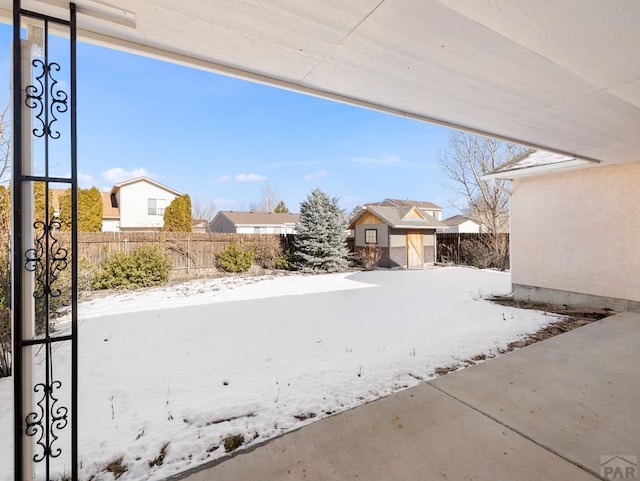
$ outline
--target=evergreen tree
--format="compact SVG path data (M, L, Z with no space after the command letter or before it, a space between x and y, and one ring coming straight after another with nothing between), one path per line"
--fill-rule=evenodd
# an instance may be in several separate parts
M78 232L100 232L102 228L103 207L102 198L102 193L95 187L88 189L78 189ZM71 189L68 189L58 197L59 213L59 218L61 225L61 230L66 231L71 231L71 219L72 215L71 206Z
M302 271L320 271L333 272L343 270L348 267L348 252L346 244L347 224L344 211L339 208L337 198L330 198L317 187L300 205L300 222L297 227L295 246L295 264Z
M289 210L284 202L285 201L279 201L274 210L275 213L289 213Z
M38 181L33 183L33 195L34 223L39 221L48 224L53 216L54 211L52 203L52 197L51 192L49 189L48 202L49 219L46 218L45 199L46 199L45 182ZM25 189L24 195L29 195L27 190Z
M175 198L164 211L164 230L172 232L192 232L192 214L191 201L189 195L184 195Z

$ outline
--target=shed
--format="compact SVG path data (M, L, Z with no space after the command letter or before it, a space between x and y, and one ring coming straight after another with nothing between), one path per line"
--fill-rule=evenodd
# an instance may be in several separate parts
M403 267L411 269L418 269L435 262L436 236L436 229L444 227L444 224L414 206L400 207L366 205L361 208L351 220L349 228L353 230L355 235L354 246L356 251L368 246L377 246L383 251L379 263L380 267Z

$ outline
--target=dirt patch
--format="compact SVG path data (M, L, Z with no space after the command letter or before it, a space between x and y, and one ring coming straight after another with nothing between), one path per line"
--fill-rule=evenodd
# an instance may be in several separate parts
M452 365L436 368L433 373L438 377L468 366L474 365L479 361L483 361L512 351L575 329L610 316L615 312L608 309L584 308L567 308L538 303L516 301L509 297L494 297L487 299L492 302L506 306L524 309L533 309L562 316L560 319L542 328L536 332L520 340L511 343L505 348L489 354L479 354L471 358Z

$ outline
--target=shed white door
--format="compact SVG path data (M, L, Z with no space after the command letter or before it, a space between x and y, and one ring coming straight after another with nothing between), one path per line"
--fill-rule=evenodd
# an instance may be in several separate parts
M424 252L423 233L407 233L407 267L410 269L424 268Z

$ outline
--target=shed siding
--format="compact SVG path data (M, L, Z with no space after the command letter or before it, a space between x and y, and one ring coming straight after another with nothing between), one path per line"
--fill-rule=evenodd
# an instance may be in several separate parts
M361 247L365 246L365 229L377 229L377 246L381 248L387 248L389 245L389 230L387 225L383 223L376 224L357 224L355 227L355 247Z

